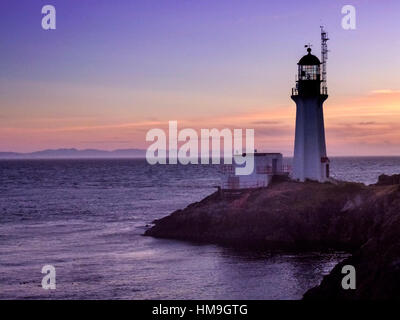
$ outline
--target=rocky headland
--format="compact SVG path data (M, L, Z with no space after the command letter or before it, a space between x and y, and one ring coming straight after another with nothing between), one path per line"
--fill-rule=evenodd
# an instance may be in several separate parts
M144 232L146 236L250 247L255 247L270 250L287 250L296 251L319 250L344 250L350 252L351 256L336 266L329 275L325 276L321 284L305 293L304 299L373 299L400 298L400 175L390 176L381 175L377 184L368 186L362 184L346 182L325 183L309 182L301 183L278 178L269 187L228 192L217 191L199 202L191 204L185 209L176 211L164 218L154 221L154 226ZM342 266L347 264L353 265L357 273L357 286L355 290L343 290L341 284L342 276Z

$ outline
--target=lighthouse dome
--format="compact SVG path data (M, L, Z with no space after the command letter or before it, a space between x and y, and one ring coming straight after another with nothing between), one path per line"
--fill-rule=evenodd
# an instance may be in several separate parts
M307 50L308 54L302 57L298 63L298 65L320 65L321 63L319 59L315 56L311 54L311 48L308 48Z

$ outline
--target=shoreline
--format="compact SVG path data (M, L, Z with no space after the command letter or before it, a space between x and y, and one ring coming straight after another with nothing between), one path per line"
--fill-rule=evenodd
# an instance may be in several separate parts
M389 257L388 266L378 268L372 264L379 258L384 259L387 252L400 245L400 236L393 239L377 250L376 245L389 234L400 234L400 175L388 176L382 175L377 184L371 185L349 182L328 183L283 181L276 181L266 188L241 190L235 193L215 192L198 202L191 204L182 210L178 210L163 218L154 221L154 225L146 231L144 235L160 238L226 245L239 248L255 248L273 251L297 252L320 251L344 251L353 255L344 260L360 269L357 277L359 285L356 290L344 291L339 285L342 278L339 268L343 262L339 263L323 280L320 285L306 292L304 299L323 299L328 298L347 299L392 298L400 296L400 282L386 279L392 277L400 277L400 251ZM383 273L382 279L365 275L365 269ZM393 284L387 290L379 285L388 281ZM399 270L393 272L387 269L394 263Z

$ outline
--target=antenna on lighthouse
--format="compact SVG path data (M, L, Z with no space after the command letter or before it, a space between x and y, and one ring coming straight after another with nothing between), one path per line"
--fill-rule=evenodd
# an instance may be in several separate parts
M320 26L321 30L321 46L322 66L322 84L323 88L326 88L327 86L327 66L328 52L327 41L329 40L327 32L324 30L324 26Z

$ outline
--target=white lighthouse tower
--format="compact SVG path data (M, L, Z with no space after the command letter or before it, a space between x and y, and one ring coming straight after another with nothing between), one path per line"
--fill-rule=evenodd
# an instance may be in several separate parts
M311 48L306 45L308 54L302 57L298 63L298 74L296 82L296 87L292 89L292 98L296 104L296 121L295 142L292 178L297 180L304 181L307 179L323 182L329 179L329 160L327 156L326 149L323 108L323 103L328 98L326 82L327 35L321 26L322 52L322 64L316 56L311 54Z

